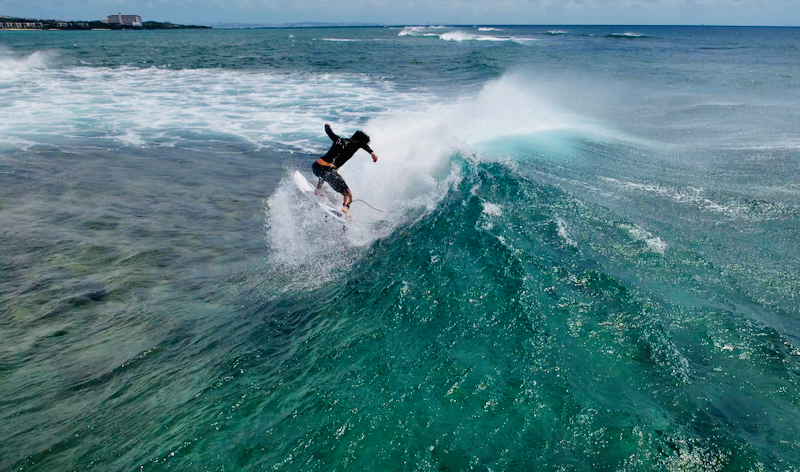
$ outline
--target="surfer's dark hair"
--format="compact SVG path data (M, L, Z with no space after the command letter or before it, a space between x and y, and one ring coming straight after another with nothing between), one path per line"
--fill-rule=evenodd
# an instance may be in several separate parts
M370 138L367 134L360 130L358 130L352 135L351 139L357 141L365 143L369 143L370 142Z

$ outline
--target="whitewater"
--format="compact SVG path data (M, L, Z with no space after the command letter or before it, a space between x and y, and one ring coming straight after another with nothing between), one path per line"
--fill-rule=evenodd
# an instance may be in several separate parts
M204 31L0 32L0 442L0 469L5 470L749 470L800 471L800 32L792 28L497 26L411 26L380 28L308 28ZM323 124L345 137L359 128L369 134L379 162L360 151L340 170L354 194L354 224L342 226L300 195L291 177L296 169L315 182L310 165L330 146Z

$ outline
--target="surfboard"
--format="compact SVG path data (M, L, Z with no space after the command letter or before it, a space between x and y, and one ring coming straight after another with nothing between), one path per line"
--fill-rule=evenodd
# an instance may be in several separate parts
M314 192L315 189L301 173L296 170L293 176L296 185L303 195L309 200L317 205L330 216L339 221L346 224L352 223L339 209L333 206L327 198L318 196Z

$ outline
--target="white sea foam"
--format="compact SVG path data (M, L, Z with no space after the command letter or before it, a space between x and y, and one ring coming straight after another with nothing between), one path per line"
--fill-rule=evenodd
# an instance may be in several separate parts
M273 147L301 151L317 151L326 140L320 124L327 121L334 125L361 123L370 116L406 107L415 107L420 100L429 101L433 98L418 92L413 94L395 92L391 83L374 80L366 75L344 74L283 74L202 69L177 71L164 69L100 68L40 69L45 53L24 58L7 57L0 62L5 87L0 90L0 99L8 105L0 108L0 145L15 147L15 143L30 142L57 144L94 141L105 146L115 142L123 146L188 146L199 137L206 142L238 142L251 148Z
M485 40L495 40L496 38L492 36L478 35L471 33L463 31L451 31L439 35L439 38L446 41L458 41L479 40L479 38L485 38Z
M439 35L440 39L447 41L454 41L458 42L463 41L480 41L501 42L505 42L509 41L521 43L538 40L535 38L530 38L506 36L478 35L462 31L454 31Z
M489 35L485 34L476 34L470 31L465 30L438 26L436 27L407 27L398 34L398 36L413 36L436 37L442 40L455 42L470 41L510 42L524 43L538 40L535 38ZM495 28L479 28L480 32L502 31Z
M326 218L326 214L305 198L298 198L294 183L289 179L284 179L266 203L265 216L265 229L267 239L272 250L271 258L275 268L297 277L298 282L324 283L334 277L337 271L347 269L357 258L358 251L354 251L354 245L349 239L345 228L340 224L334 224Z
M685 190L680 190L668 187L652 184L643 184L618 180L618 179L607 177L600 177L604 180L625 189L648 193L680 203L692 205L702 210L726 214L731 217L744 218L752 217L747 207L737 203L721 203L713 201L705 196L705 190L697 188L688 188Z
M384 39L380 38L364 39L342 38L320 38L324 41L335 42L375 42L384 41Z
M549 130L571 128L578 125L576 119L560 112L525 87L523 82L514 77L506 77L486 85L480 93L448 103L436 102L422 108L401 110L376 116L365 128L372 138L376 151L382 158L376 166L368 159L354 159L340 172L354 188L370 188L371 204L380 208L392 206L397 202L430 202L424 198L441 185L441 179L449 173L450 159L456 152L471 156L469 150L477 144L505 136L531 134Z
M17 55L7 48L0 46L0 78L7 80L12 80L17 76L26 72L50 68L59 54L54 51L36 51L28 55L22 56Z
M398 36L438 36L437 30L447 29L443 26L406 26L403 30L399 32Z
M491 216L498 216L496 217L502 216L503 212L502 211L502 206L488 202L482 202L483 208L482 213Z
M577 247L577 243L569 237L567 230L566 224L562 218L556 217L557 231L559 235L564 241L568 245L573 247Z
M627 230L633 239L645 242L649 250L657 253L664 254L668 248L668 245L660 237L654 236L649 232L637 226L622 224L620 228Z

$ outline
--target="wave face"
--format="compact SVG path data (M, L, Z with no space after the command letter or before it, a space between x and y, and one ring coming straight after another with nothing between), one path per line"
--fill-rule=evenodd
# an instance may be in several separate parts
M463 470L479 462L490 468L540 469L562 461L593 462L597 467L669 470L687 462L712 469L717 463L742 469L757 467L762 453L756 439L762 426L779 437L789 438L797 431L792 396L778 397L763 384L792 386L799 353L790 339L767 327L738 283L702 254L671 240L669 245L601 206L579 201L554 186L539 183L500 163L460 161L463 177L430 213L369 247L345 273L295 306L283 304L257 313L266 325L248 341L256 351L243 362L265 379L278 377L277 386L258 404L267 411L287 411L283 420L249 417L275 438L293 437L266 457L266 463L292 460L285 468L324 470L344 461L356 468L409 462ZM282 345L279 351L255 347ZM774 414L755 406L769 404ZM312 436L301 431L323 432Z
M797 77L797 31L790 29L636 27L642 41L623 41L632 30L621 27L453 27L442 26L192 32L6 32L0 52L0 323L0 405L0 470L664 470L793 470L800 461L800 296L800 188ZM327 121L343 137L360 128L371 136L378 163L360 151L340 170L354 194L354 224L341 226L299 195L290 176L297 169L314 182L309 165L331 145L322 128ZM342 197L322 187L333 204Z

